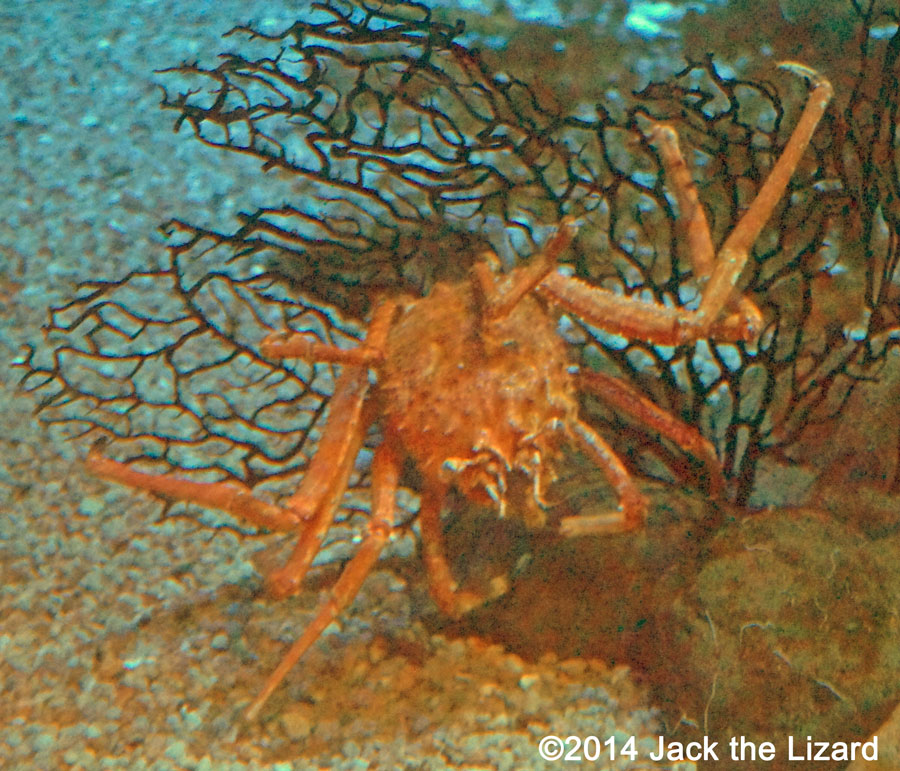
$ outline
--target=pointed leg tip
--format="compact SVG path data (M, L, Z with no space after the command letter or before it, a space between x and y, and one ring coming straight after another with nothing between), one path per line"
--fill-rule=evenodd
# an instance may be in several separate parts
M821 73L809 66L795 61L782 61L777 66L781 69L785 70L801 77L808 81L813 89L824 87L828 89L828 97L829 99L833 91L830 82Z
M815 84L823 78L816 70L809 66L795 61L783 61L778 63L777 68L791 72L810 81Z
M671 125L663 123L653 123L650 128L647 136L651 144L663 142L669 144L678 144L678 137L676 131Z
M559 230L570 242L574 238L581 226L583 220L577 219L572 214L564 216L560 223Z

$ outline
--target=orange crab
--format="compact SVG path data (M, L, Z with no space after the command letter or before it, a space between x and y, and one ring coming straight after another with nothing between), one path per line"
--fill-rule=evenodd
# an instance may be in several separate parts
M562 518L559 532L569 536L633 529L642 522L648 503L611 447L579 417L578 391L586 389L674 442L706 465L714 494L721 489L722 475L712 445L695 429L674 418L618 379L573 368L557 333L557 312L570 313L601 329L661 345L676 345L706 338L722 341L749 340L759 333L762 316L752 300L733 291L751 247L782 194L832 95L830 83L808 67L791 62L780 65L808 79L812 92L792 136L751 205L716 254L705 215L672 128L657 124L651 131L685 227L693 268L704 294L697 310L667 307L612 293L556 271L555 264L577 232L574 220L565 218L543 249L526 264L503 274L489 253L463 282L437 284L426 297L385 297L374 309L363 344L350 350L329 346L303 333L273 333L262 342L262 354L272 359L299 358L343 365L330 402L326 426L299 489L279 507L253 496L249 488L226 482L203 483L140 472L94 451L88 465L99 476L168 498L220 509L270 531L299 531L299 540L287 564L269 577L271 589L279 598L298 592L339 507L368 426L378 420L383 438L372 460L372 499L368 533L307 628L286 654L246 713L252 720L295 663L354 597L391 535L401 464L408 458L418 467L423 484L418 517L430 589L439 608L457 616L490 599L456 587L444 549L440 516L449 487L538 527L545 524L543 493L563 444L573 444L603 470L618 496L619 508L606 514Z

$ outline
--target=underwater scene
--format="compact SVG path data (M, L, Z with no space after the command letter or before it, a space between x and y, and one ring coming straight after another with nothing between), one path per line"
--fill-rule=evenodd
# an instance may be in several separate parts
M0 227L0 346L4 421L0 422L0 769L429 769L900 769L900 7L896 0L555 0L218 0L22 1L0 7L0 103L6 113Z

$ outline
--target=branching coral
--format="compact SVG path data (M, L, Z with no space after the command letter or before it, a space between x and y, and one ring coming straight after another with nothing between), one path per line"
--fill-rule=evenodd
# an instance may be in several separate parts
M266 172L292 178L297 194L289 203L241 214L238 228L227 232L174 219L164 227L172 237L167 266L107 282L86 282L72 302L51 312L46 346L27 353L25 387L37 393L43 419L66 426L68 433L106 440L117 459L143 459L148 470L190 469L199 476L289 487L313 453L335 376L332 366L268 361L259 354L259 342L273 329L309 330L325 343L350 346L379 293L401 291L424 295L436 281L462 278L487 247L509 267L532 254L564 214L578 218L581 236L566 257L576 275L609 289L670 305L696 302L698 292L656 151L644 136L651 121L668 120L695 151L692 164L717 237L722 238L763 181L793 125L778 86L725 78L710 59L688 67L669 84L648 87L628 109L550 105L511 73L493 73L478 55L455 41L463 27L438 23L422 4L314 4L311 14L280 34L236 27L242 53L224 53L215 67L185 63L164 72L166 83L184 83L162 100L205 144L260 159ZM865 134L869 115L883 134L896 107L896 86L890 79L894 36L882 58L880 79L869 72L880 60L864 47L859 86L841 118L831 117L758 244L741 287L763 307L767 325L758 343L692 344L673 348L630 342L565 318L564 331L587 366L630 380L659 406L700 427L719 451L736 500L747 501L761 456L786 452L811 423L832 419L857 381L874 373L898 327L892 304L896 261L893 195L897 176L870 155L894 153L886 136ZM664 476L699 479L693 460L621 416L589 401L585 406L635 466ZM833 284L847 285L847 273L860 301L837 308ZM866 34L879 16L861 8ZM862 228L862 252L850 247Z

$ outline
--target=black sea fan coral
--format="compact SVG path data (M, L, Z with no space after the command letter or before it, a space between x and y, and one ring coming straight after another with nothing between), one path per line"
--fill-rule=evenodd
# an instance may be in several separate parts
M241 214L236 230L205 228L177 218L163 226L171 238L165 267L83 284L72 301L51 311L44 345L26 354L24 386L40 399L39 414L71 435L106 442L109 454L156 472L178 469L196 477L289 486L312 457L337 373L333 365L269 360L260 353L260 342L275 329L306 331L328 345L353 346L377 297L402 292L425 296L436 281L464 277L487 248L508 267L528 258L566 215L579 221L579 236L565 257L575 275L617 292L640 295L664 305L690 305L700 293L682 248L676 207L646 133L652 121L669 121L695 153L691 163L717 239L723 237L762 182L794 124L784 114L803 99L780 97L780 85L728 79L708 60L690 66L668 84L646 88L627 111L582 105L573 114L548 103L510 72L492 72L477 53L456 42L464 29L436 21L425 6L414 3L315 3L304 19L275 35L242 25L229 32L243 53L223 53L214 67L188 62L162 72L167 86L162 103L206 145L259 158L265 171L293 181L296 199ZM564 317L563 332L579 349L583 365L629 380L661 407L700 429L715 444L736 500L747 501L761 456L786 450L810 423L834 417L856 380L870 375L885 352L897 319L883 310L896 262L893 249L875 267L835 257L850 197L835 123L816 141L756 247L740 288L764 309L766 325L759 342L667 347L628 342ZM623 454L649 473L700 480L700 469L678 449L597 404L585 404L597 424L609 424ZM818 284L840 266L864 272L865 296L858 319L835 325ZM364 467L354 483L366 484Z
M260 355L259 343L269 331L287 328L310 332L328 344L350 345L377 295L402 291L425 295L435 281L463 277L488 246L509 266L532 253L567 211L589 215L582 236L593 245L642 189L635 168L651 160L631 157L626 146L636 138L604 112L587 121L543 106L530 88L509 75L491 73L476 53L453 41L463 28L435 22L426 8L413 3L379 4L315 4L305 20L274 36L241 26L229 33L255 54L226 53L215 68L186 63L163 72L187 83L179 95L164 94L163 107L178 112L177 126L188 123L203 144L259 158L265 171L290 176L298 192L295 201L239 215L240 227L227 233L174 219L163 227L172 239L165 268L82 285L74 301L53 310L46 331L48 346L27 355L25 387L38 395L43 419L64 426L69 434L104 440L116 458L145 461L148 468L193 470L251 485L302 471L308 460L335 376L332 367L270 362ZM587 273L589 258L578 251L579 271Z

